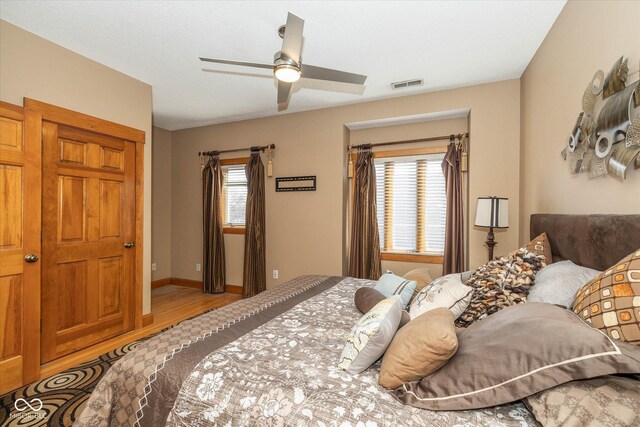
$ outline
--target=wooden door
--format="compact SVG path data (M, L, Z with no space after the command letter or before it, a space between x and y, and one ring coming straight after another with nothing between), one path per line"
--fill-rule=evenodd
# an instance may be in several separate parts
M42 321L41 364L133 329L134 323L134 306L136 211L136 143L58 124L44 121L42 125L43 154L42 241Z
M0 395L38 378L39 369L39 299L40 264L38 260L40 253L40 153L39 137L25 138L25 134L37 130L33 120L26 121L23 108L0 102L0 327ZM31 263L24 260L29 254Z

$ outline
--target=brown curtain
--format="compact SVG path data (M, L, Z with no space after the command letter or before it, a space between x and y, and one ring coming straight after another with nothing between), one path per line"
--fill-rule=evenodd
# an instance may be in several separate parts
M220 162L218 157L213 157L208 160L203 169L203 226L204 230L203 245L203 291L207 293L225 293L225 254L222 209L221 201L223 182L223 175Z
M253 152L245 168L247 180L247 192L244 253L243 288L243 298L251 297L265 290L266 284L265 241L265 188L264 167L259 153Z
M381 274L380 241L377 220L376 193L376 180L373 153L368 150L358 153L356 161L354 179L354 192L351 240L349 262L349 275L353 277L377 280Z
M461 151L453 142L449 144L448 149L442 164L442 168L445 180L446 196L447 203L446 208L446 217L445 240L443 266L443 274L447 274L456 273L464 271L464 238L463 233L464 229L463 208L462 181L462 174L460 166L461 160Z

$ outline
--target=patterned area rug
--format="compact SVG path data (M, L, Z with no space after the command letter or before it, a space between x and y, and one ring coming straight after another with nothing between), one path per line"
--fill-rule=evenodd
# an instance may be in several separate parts
M71 426L77 417L82 411L87 400L102 377L113 364L128 352L134 349L141 343L164 331L172 329L175 325L113 350L85 363L45 379L20 388L1 397L0 418L0 427ZM41 408L39 402L33 399L39 399L42 403Z

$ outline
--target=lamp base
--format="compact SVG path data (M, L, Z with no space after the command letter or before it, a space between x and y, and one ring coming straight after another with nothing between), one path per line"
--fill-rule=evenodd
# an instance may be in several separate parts
M494 227L490 227L489 230L485 244L487 245L489 253L489 261L493 260L494 248L497 243L496 241L495 243L493 228Z

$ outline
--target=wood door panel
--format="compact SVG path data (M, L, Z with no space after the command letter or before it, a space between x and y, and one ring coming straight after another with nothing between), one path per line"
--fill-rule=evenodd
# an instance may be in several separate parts
M49 284L55 287L54 292L56 306L61 308L57 312L57 323L58 331L62 331L73 327L87 323L86 308L86 291L88 283L88 261L59 263L57 267L58 271L56 283Z
M23 168L19 166L7 165L0 165L0 205L2 208L3 218L0 222L0 248L5 250L22 248L23 219L23 203L22 199L23 177Z
M62 263L75 262L88 259L88 253L99 253L105 257L122 255L122 242L113 240L111 241L104 241L80 243L76 244L72 243L64 245L64 251L60 251L55 262Z
M106 147L102 147L100 167L109 169L124 170L124 154L123 150L119 150Z
M60 162L65 163L70 163L74 164L87 165L87 144L80 142L68 140L60 139Z
M22 330L23 294L22 273L17 275L0 277L0 315L2 319L0 322L4 326L0 331L0 360L5 360L15 356L19 356L22 352Z
M124 185L122 182L107 180L100 180L100 212L99 239L112 238L117 238L122 237L122 207L124 195Z
M32 253L40 256L40 142L36 116L25 114L23 108L0 102L0 290L0 395L37 378L39 364L38 355L39 332L40 272L39 263L25 263L25 255Z
M98 269L99 273L99 293L98 318L102 319L107 316L115 314L121 314L123 310L122 300L124 288L124 281L125 277L123 257L119 257L103 258L98 261L99 265Z
M127 219L135 217L135 183L135 152L133 143L44 121L43 127L43 204L45 214L43 218L43 255L46 259L43 268L43 326L41 353L42 362L47 362L133 328L133 303L135 248L125 250L124 243L135 238L135 224ZM57 186L57 200L52 197L56 192L51 190Z
M80 177L60 175L58 178L59 207L58 236L58 242L74 242L86 240L87 206L87 179Z
M21 120L18 120L4 117L0 117L0 144L3 150L23 151L23 124Z

